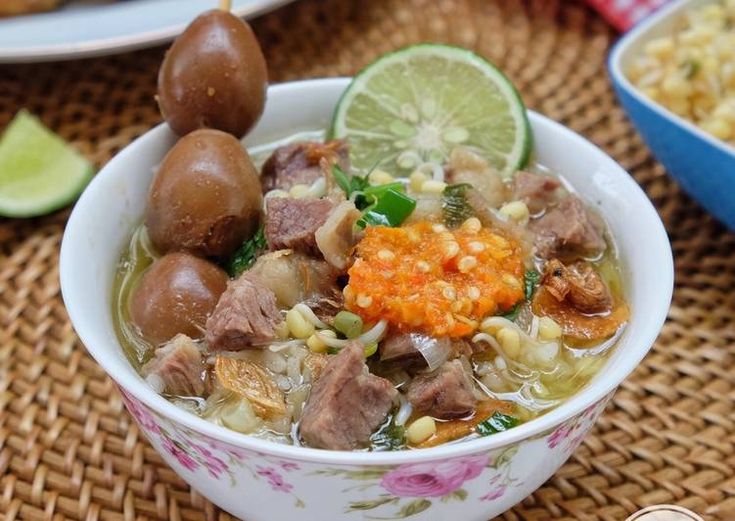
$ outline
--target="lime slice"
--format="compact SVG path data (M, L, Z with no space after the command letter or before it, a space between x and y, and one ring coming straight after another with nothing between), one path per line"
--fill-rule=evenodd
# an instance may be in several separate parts
M465 146L482 156L506 177L526 164L531 150L532 136L525 108L516 89L498 69L484 59L468 50L450 46L433 44L419 44L385 55L362 70L354 79L338 103L329 133L332 138L346 138L350 145L350 157L353 167L363 174L376 167L404 177L424 162L444 163L455 145Z
M59 137L46 128L37 118L22 109L15 117L8 126L0 139L0 215L8 217L31 217L45 214L65 206L74 200L88 183L93 173L92 165L82 156Z

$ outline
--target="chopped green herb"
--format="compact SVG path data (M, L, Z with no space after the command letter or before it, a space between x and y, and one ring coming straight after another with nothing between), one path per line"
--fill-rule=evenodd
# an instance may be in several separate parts
M261 226L251 238L243 243L227 261L223 266L231 277L237 277L254 263L259 252L266 249L267 245L264 233L264 228Z
M401 182L389 183L384 185L370 186L366 177L351 176L345 172L338 166L334 164L332 171L336 182L342 189L348 198L352 198L357 208L363 211L363 217L356 223L359 227L364 228L369 225L399 226L415 208L417 202L405 194L405 187Z
M496 411L491 417L477 425L476 432L482 436L486 436L505 431L518 425L519 421L516 417L504 414Z
M332 168L332 173L338 186L344 191L347 198L350 198L354 192L358 192L362 191L369 186L368 182L366 177L356 176L352 176L343 171L336 163Z
M328 348L327 346L327 354L331 355L335 355L339 353L342 350L340 349L342 348L329 346Z
M392 451L404 449L406 445L405 438L405 427L396 425L392 422L386 424L371 437L371 445L374 451Z
M521 303L519 302L514 305L510 310L503 314L501 316L511 321L515 321L515 320L518 316L520 312L521 307Z
M390 188L383 192L376 200L374 204L366 209L361 219L357 221L357 226L364 228L369 225L399 226L413 211L416 206L416 201L412 198L403 193Z
M449 185L444 190L442 194L442 207L445 224L451 228L459 227L466 219L475 216L474 210L467 200L466 195L467 188L472 188L471 184L463 183L461 184Z
M524 277L524 282L525 298L528 302L531 299L541 279L541 275L537 270L532 269L526 271Z

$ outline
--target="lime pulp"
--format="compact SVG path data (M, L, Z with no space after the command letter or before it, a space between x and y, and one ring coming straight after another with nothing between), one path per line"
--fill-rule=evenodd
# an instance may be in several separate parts
M49 130L36 118L23 109L15 117L6 128L0 140L0 215L7 217L31 217L45 214L66 206L76 198L92 177L93 171L91 164L80 154L55 134Z
M471 51L452 46L433 44L419 44L383 56L359 72L341 98L335 111L329 135L333 138L346 138L350 145L350 158L354 169L363 174L377 167L398 176L406 176L423 163L445 163L455 145L466 147L483 157L505 177L527 164L532 144L532 135L525 108L516 90L507 78L493 65Z

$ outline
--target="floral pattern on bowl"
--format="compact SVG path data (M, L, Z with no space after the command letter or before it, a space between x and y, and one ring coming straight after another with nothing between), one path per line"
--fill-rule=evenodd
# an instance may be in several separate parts
M357 518L402 519L442 519L441 510L450 509L452 504L475 501L495 504L498 514L513 505L507 500L518 495L507 493L512 489L534 490L575 450L604 408L610 395L557 427L532 438L490 452L402 465L332 466L279 458L260 452L245 449L212 438L161 416L121 389L125 404L143 432L166 461L196 489L204 482L196 477L203 474L215 479L219 486L204 492L208 497L223 496L219 503L227 508L227 498L232 496L230 490L235 489L246 499L257 498L274 511L284 507L282 497L291 497L291 506L315 514L323 511L323 491L340 490L338 497L345 498L334 516L322 519ZM253 511L238 505L228 508L233 514L249 519L265 519L261 510ZM275 514L269 513L267 519L274 519ZM543 465L529 464L544 461Z

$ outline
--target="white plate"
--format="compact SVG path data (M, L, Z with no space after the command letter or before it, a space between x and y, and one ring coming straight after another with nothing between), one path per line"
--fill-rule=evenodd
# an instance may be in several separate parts
M51 61L111 54L154 45L169 41L179 34L200 12L217 7L217 0L76 0L68 3L58 10L46 13L4 18L0 18L0 63L15 63ZM242 17L251 18L287 3L293 0L232 0L232 12Z

